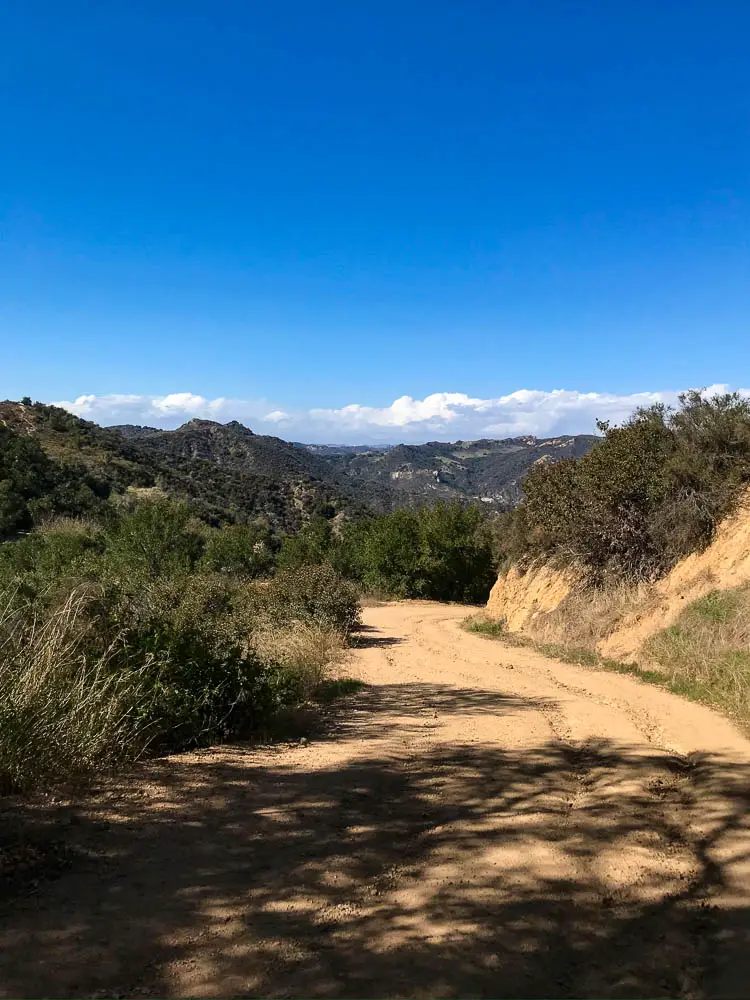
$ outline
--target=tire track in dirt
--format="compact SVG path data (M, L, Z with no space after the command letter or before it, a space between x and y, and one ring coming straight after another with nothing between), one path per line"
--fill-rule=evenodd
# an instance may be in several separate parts
M553 738L566 747L570 790L563 808L568 826L573 825L576 811L597 809L597 796L612 794L613 789L647 804L642 810L651 817L651 829L643 829L649 852L661 870L665 900L672 899L680 917L666 933L686 935L678 986L680 995L701 995L710 959L712 938L729 939L716 916L717 879L708 882L704 879L706 838L700 823L701 787L694 784L700 770L693 763L706 754L696 747L685 748L685 732L676 740L672 734L680 727L680 716L702 714L705 745L724 753L727 744L740 751L738 761L743 767L748 759L748 745L723 718L658 691L652 691L632 679L568 667L526 650L505 647L456 631L462 612L431 610L413 616L407 637L418 645L423 659L462 664L456 672L461 680L486 683L488 660L495 671L491 682L531 695L537 693L537 684L566 697L567 704L554 697L538 708L548 724ZM623 777L600 763L597 742L616 732L606 718L615 714L626 720L644 746L629 747L629 763L645 754L649 762L637 779ZM650 891L648 867L602 895L603 909L625 907L634 895ZM581 719L571 703L578 700L602 710L592 733L581 732ZM690 898L689 908L680 906L683 898ZM620 842L619 851L626 851L626 845ZM577 681L584 676L589 686ZM664 724L667 707L669 726ZM602 687L613 689L603 695Z

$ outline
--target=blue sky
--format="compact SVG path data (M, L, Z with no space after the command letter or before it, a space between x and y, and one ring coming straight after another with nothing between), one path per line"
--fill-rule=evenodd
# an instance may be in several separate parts
M380 0L376 3L131 0L28 2L0 6L0 396L64 401L102 423L128 419L173 425L192 415L234 416L289 437L332 440L405 439L590 429L595 415L624 413L633 402L693 385L750 385L750 7L746 0L621 2Z

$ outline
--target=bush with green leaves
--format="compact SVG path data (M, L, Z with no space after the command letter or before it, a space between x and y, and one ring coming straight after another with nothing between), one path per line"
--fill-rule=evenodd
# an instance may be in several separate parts
M254 588L251 594L246 591L247 603L250 615L256 620L269 621L277 626L282 625L292 626L294 622L314 623L346 635L359 623L360 606L358 590L351 581L347 581L328 563L316 565L309 565L300 570L279 570L267 586Z
M421 598L472 603L485 601L496 576L495 564L486 519L480 510L455 503L410 510L400 510L381 517L351 525L344 533L341 543L332 553L332 561L345 573L360 581L367 590L409 598Z
M277 560L279 568L289 570L299 569L304 566L324 563L328 560L338 541L331 519L319 515L312 518L295 534L286 535L282 541Z
M14 541L0 545L0 586L7 591L15 590L30 601L42 597L48 603L55 603L58 597L65 599L70 591L88 577L88 565L104 551L105 543L101 527L94 522L70 518L59 518L45 524L38 529Z
M619 428L600 423L604 438L583 458L535 466L523 480L524 500L514 514L509 552L517 557L554 556L580 564L594 583L610 578L650 580L666 572L680 557L709 543L719 522L733 510L750 478L750 401L733 392L708 398L698 392L683 393L677 410L660 404L639 410Z
M208 529L205 535L203 552L200 562L200 567L205 570L248 579L264 578L270 574L274 566L273 542L268 528L251 525L227 525L219 529Z
M159 577L173 577L190 573L202 556L204 548L203 526L194 517L188 504L158 496L152 499L133 499L119 512L113 516L107 528L104 555L107 576L127 587L134 581Z
M269 716L278 706L296 697L294 680L285 678L276 665L262 662L252 649L248 627L253 625L244 613L242 591L220 575L192 573L189 578L162 578L151 581L131 596L107 595L109 626L117 631L130 655L140 665L151 695L146 720L158 744L174 749L242 735Z

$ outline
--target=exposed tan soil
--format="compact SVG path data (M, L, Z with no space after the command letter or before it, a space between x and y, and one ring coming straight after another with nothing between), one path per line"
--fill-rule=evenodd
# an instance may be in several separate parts
M366 609L362 643L347 670L370 686L337 704L303 742L224 748L148 762L128 781L113 782L77 803L1 803L6 829L24 830L65 861L50 874L21 878L0 913L0 996L337 997L742 997L750 982L750 745L720 715L630 678L566 665L461 631L465 608L404 602Z
M575 571L559 569L544 563L538 563L524 571L515 566L500 574L490 593L486 609L490 616L504 619L508 629L512 631L523 631L537 616L553 610L568 596L579 579Z
M632 586L629 602L631 608L597 644L596 648L603 657L627 662L643 660L642 647L655 633L674 623L688 604L715 589L729 589L750 584L750 491L744 495L736 513L721 524L712 543L705 550L691 554L677 563L669 573L652 585ZM534 634L536 625L549 612L553 611L583 583L583 575L574 568L563 569L547 563L536 563L523 572L516 565L501 574L492 589L487 605L488 616L503 620L510 631ZM564 641L564 635L554 636L555 629L547 624L545 640Z

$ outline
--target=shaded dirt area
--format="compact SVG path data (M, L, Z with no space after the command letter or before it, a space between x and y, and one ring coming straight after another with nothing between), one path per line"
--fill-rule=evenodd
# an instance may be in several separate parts
M2 803L6 854L28 852L0 910L0 996L549 997L744 997L750 977L750 745L720 716L635 680L555 663L527 650L511 649L459 630L462 608L410 602L366 610L367 624L348 670L369 686L337 703L308 732L307 742L217 749L148 763L127 781L108 783L80 802Z

